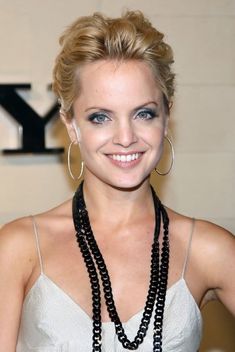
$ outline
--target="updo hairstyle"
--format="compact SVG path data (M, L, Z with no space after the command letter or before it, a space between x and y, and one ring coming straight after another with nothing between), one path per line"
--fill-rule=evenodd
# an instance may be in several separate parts
M61 106L61 111L70 119L73 115L73 102L79 94L79 70L85 64L94 62L98 60L138 60L146 63L151 68L157 83L163 94L165 104L168 112L174 92L174 75L171 70L171 65L173 62L173 55L171 47L163 41L164 35L154 28L147 18L146 19L140 11L127 11L119 18L109 18L99 13L95 13L91 16L80 17L64 32L60 39L61 50L56 59L53 74L53 89L59 99Z

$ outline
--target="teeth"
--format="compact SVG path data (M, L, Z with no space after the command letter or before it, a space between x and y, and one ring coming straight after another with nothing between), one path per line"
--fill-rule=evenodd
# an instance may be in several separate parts
M113 153L112 158L115 160L123 162L128 162L138 159L140 157L140 153L133 153L135 154L122 155L114 154Z

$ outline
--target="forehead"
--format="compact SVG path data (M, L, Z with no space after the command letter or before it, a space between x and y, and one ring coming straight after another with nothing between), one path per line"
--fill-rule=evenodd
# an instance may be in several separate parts
M158 100L162 98L162 94L158 86L151 68L145 62L134 60L123 61L107 60L101 60L93 63L86 64L77 72L79 85L79 96L80 104L82 99L88 101L99 99L111 100L122 99L122 102L127 99L142 99L143 101L147 99Z

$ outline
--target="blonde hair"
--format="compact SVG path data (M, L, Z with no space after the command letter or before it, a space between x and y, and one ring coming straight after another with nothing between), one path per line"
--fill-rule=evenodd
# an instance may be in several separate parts
M68 117L72 117L72 106L75 99L79 93L79 70L84 64L94 62L98 60L137 60L142 61L149 65L163 94L164 100L168 110L174 93L174 75L171 70L171 65L173 62L173 55L171 47L163 41L164 35L154 28L147 18L139 11L128 11L119 18L109 18L99 13L95 13L91 16L80 17L64 32L60 39L61 50L56 59L53 74L53 89L60 101L62 110Z

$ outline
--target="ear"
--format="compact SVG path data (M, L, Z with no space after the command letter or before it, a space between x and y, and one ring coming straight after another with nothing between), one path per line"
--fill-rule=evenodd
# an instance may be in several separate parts
M60 115L61 119L65 126L67 130L70 140L75 142L79 141L77 139L77 135L76 130L74 124L74 119L70 118L67 117L65 113L61 112L60 111Z

